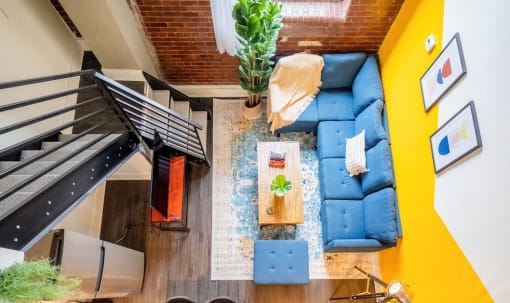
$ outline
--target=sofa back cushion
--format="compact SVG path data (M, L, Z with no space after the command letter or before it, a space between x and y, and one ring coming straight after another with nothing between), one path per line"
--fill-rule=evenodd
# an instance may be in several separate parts
M384 243L396 243L397 237L398 236L396 218L395 192L393 188L385 188L367 196L363 199L364 217L366 237L378 240Z
M379 99L384 100L382 85L378 67L377 59L375 55L369 55L354 79L352 86L354 105L354 114L356 115L373 102Z
M362 188L365 195L376 191L384 187L395 186L392 159L390 146L387 140L381 140L373 147L366 152L366 161L368 170L369 171L362 175Z
M365 132L366 150L374 146L381 140L389 138L385 130L382 123L382 112L384 104L382 100L377 100L370 105L361 112L355 119L355 126L354 133L360 133L364 128Z
M366 58L366 54L362 53L346 53L344 54L326 54L322 55L324 60L324 65L321 76L322 85L319 89L340 88L350 88L353 84L353 80Z

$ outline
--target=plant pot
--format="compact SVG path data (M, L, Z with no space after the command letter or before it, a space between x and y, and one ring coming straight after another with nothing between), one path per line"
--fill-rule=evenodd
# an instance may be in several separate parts
M251 107L246 106L246 102L242 104L242 109L244 117L248 119L249 120L253 120L259 118L262 114L262 104L261 102L256 105L257 106Z
M274 196L274 201L277 203L283 203L283 202L285 199L285 195L279 195L275 193Z

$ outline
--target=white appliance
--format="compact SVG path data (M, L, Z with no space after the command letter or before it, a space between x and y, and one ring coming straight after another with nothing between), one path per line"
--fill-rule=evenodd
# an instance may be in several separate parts
M103 298L110 298L135 295L140 294L142 287L144 275L144 253L89 236L67 230L57 230L53 235L50 257L60 268L60 273L66 276L79 278L82 280L81 287L82 292L80 295L80 299Z

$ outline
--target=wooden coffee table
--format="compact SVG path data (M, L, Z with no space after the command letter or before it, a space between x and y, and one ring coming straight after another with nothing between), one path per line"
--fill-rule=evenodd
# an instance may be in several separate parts
M289 142L257 142L257 149L258 177L258 219L260 225L275 224L296 224L304 222L302 185L299 142L295 141ZM276 198L274 194L270 190L270 185L277 174L284 174L288 180L292 182L292 188L283 199ZM269 156L271 151L286 153L285 168L275 168L269 167Z

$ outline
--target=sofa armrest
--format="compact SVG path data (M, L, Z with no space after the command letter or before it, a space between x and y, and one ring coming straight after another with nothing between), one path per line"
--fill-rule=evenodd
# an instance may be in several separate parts
M324 247L324 252L372 252L381 250L387 247L377 240L373 239L337 239L328 242Z

